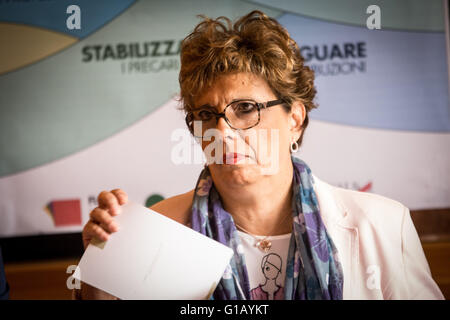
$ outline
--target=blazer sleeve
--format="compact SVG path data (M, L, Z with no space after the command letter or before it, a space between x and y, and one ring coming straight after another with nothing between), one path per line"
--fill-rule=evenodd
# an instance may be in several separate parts
M412 221L409 209L405 206L404 209L402 227L402 255L408 295L407 299L438 300L444 299L444 297L435 281L433 280L427 260L425 255L417 232Z

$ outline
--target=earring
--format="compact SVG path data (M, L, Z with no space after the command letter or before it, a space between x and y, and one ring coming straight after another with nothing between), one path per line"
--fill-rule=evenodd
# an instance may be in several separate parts
M291 153L296 153L298 151L299 147L297 141L295 141L291 143L290 148Z

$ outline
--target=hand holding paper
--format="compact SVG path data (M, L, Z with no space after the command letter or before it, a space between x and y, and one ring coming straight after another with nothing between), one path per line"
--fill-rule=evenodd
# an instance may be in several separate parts
M73 277L122 299L207 299L212 294L233 254L232 250L218 242L207 237L154 211L132 202L122 205L122 213L115 218L120 226L120 230L110 236L109 241L89 245L86 250Z

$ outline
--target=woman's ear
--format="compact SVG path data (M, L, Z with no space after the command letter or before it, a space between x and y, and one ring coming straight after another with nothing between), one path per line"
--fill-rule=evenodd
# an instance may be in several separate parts
M306 109L304 105L299 101L294 101L291 105L290 120L289 118L290 124L290 129L293 139L291 140L296 141L297 141L300 137L303 130L302 126L304 121L306 117Z

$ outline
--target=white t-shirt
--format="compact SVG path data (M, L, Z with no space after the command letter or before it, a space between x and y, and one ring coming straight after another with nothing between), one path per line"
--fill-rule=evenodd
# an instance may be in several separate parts
M253 236L238 230L239 235L243 246L245 260L246 262L250 285L251 299L256 300L284 300L284 286L286 265L291 235L291 233L277 236L272 236L267 238L272 244L271 248L267 253L255 246L256 240ZM257 236L256 239L263 239L263 236Z

